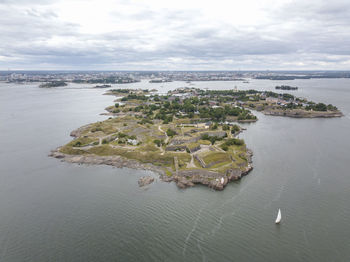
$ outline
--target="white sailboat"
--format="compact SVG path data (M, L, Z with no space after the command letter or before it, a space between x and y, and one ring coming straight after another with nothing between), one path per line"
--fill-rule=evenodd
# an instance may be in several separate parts
M275 223L278 224L280 223L281 219L281 211L279 208L277 216Z

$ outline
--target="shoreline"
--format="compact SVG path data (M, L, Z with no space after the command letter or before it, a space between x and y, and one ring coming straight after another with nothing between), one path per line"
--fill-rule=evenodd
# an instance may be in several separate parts
M227 170L226 174L216 173L216 172L197 169L189 170L184 170L178 171L171 176L167 176L165 169L149 163L142 163L136 160L123 157L118 155L112 156L98 156L93 154L79 155L71 155L63 153L59 151L61 146L50 152L49 156L59 159L63 162L90 165L107 165L119 168L128 168L138 170L142 170L151 171L159 175L159 179L164 182L174 182L179 188L183 189L195 186L197 183L219 191L223 190L228 183L232 181L236 181L247 175L252 169L253 171L252 160L253 152L248 149L248 164L244 170L236 168Z
M112 166L118 168L123 168L125 167L138 170L147 170L155 172L162 176L166 174L162 169L155 166L156 165L142 163L136 160L126 158L118 155L112 156L98 156L93 154L79 155L71 155L60 152L61 147L59 147L54 150L52 150L48 156L53 157L59 159L63 162L80 164L93 165L107 165Z

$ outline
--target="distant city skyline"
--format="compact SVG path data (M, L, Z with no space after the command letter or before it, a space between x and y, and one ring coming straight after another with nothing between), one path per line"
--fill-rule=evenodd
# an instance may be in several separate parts
M163 70L227 70L231 71L248 70L350 70L350 2L343 0L328 1L320 0L273 0L215 1L183 0L173 1L145 0L134 1L120 0L93 0L89 1L75 0L1 0L0 9L3 14L0 18L0 70Z

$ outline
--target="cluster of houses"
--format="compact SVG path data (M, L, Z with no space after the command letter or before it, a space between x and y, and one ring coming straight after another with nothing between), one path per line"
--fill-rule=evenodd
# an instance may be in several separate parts
M307 104L303 102L299 102L302 101L307 101L304 99L298 99L301 101L291 100L293 99L287 100L282 99L284 98L267 97L266 98L266 102L273 104L279 105L282 106L286 106L291 103L297 106L307 106Z
M296 99L289 99L287 100L283 98L283 95L280 95L277 97L268 96L268 94L264 92L256 94L247 94L249 101L256 101L257 95L261 100L265 100L267 103L282 106L286 106L291 103L298 106L299 105L306 106L307 104L303 102L307 100L302 98ZM181 103L184 99L189 98L198 97L200 94L200 90L196 88L184 87L182 88L178 88L175 90L167 92L169 96L167 101L172 101L179 100ZM230 104L238 107L243 106L247 104L247 102L239 100L234 99ZM221 107L217 101L213 100L209 100L209 106L214 109Z

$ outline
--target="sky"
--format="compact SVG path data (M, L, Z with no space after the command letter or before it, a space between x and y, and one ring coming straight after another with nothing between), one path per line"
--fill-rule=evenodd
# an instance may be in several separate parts
M179 0L173 1L161 0L0 0L0 70L194 70L350 70L350 0L345 0Z

